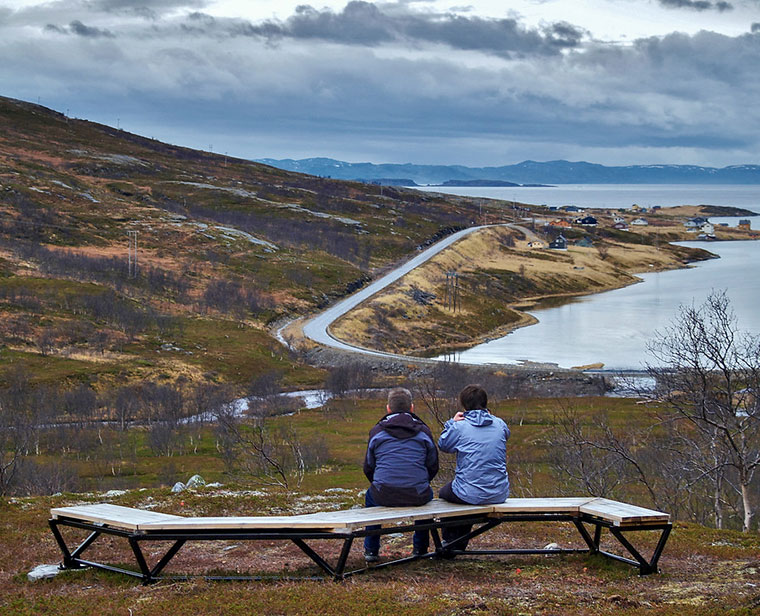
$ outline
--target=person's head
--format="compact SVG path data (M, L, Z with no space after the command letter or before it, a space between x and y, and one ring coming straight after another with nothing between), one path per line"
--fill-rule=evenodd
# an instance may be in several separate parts
M411 392L405 388L394 388L389 392L387 402L387 413L411 412L413 410L412 397Z
M473 384L465 387L460 393L459 399L464 411L482 409L487 409L488 399L486 391L479 385Z

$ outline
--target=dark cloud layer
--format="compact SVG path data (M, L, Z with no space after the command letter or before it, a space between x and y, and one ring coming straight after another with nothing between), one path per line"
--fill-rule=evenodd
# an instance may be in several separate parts
M562 21L529 28L518 18L488 18L468 13L433 13L410 1L385 4L352 1L339 11L302 6L288 18L256 21L210 16L199 1L61 0L14 12L0 11L0 81L5 95L41 102L76 115L115 125L117 116L126 129L194 147L225 149L240 156L281 158L326 155L344 159L405 160L487 164L506 159L579 157L609 163L608 153L617 152L615 162L685 161L717 166L755 160L760 149L760 83L755 76L760 60L760 22L738 37L703 31L693 35L676 33L615 44L594 40L579 27ZM28 37L32 29L42 36Z
M707 0L659 0L660 4L668 8L684 8L699 11L712 10L716 10L720 12L731 10L735 7L730 3L725 1L712 2Z
M284 21L270 20L248 27L243 33L270 38L315 39L353 45L373 46L393 42L445 44L455 49L484 51L501 55L528 54L554 55L562 49L578 47L586 32L568 23L558 23L538 29L526 28L514 19L491 19L473 16L469 17L454 14L422 13L402 6L386 12L375 4L359 0L352 0L340 13L327 9L318 10L308 5L298 6L295 14Z

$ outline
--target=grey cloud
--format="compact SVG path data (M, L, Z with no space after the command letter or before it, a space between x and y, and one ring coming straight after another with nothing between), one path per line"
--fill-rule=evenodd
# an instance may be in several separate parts
M108 30L87 26L78 20L73 20L67 27L63 27L52 24L47 24L44 29L45 31L68 35L68 34L72 34L83 37L96 38L102 37L107 38L114 38L114 34Z
M525 28L514 19L498 19L413 11L401 5L394 5L393 11L384 11L382 7L362 0L352 0L340 13L327 9L318 10L308 5L300 5L294 14L284 21L268 20L255 25L250 24L244 33L270 38L317 39L353 45L374 46L389 42L424 43L443 44L460 50L477 50L500 55L527 54L554 55L561 49L577 47L586 32L564 22L538 29Z
M756 22L751 25L751 32L753 33L760 32L760 22Z
M725 1L712 2L707 0L659 0L661 5L668 8L683 8L700 11L711 10L715 10L722 12L729 10L733 10L734 6L730 3Z
M69 30L73 33L79 36L96 38L101 37L113 38L115 36L111 32L105 29L101 29L84 25L80 20L74 20L69 25Z
M154 15L168 11L181 8L194 9L202 8L208 6L209 2L205 0L85 0L84 5L89 9L96 12L116 13L146 15Z

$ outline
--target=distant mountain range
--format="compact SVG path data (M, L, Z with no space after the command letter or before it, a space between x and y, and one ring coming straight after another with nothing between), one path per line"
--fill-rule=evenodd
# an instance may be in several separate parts
M275 159L263 158L255 161L282 169L331 178L400 185L411 180L415 184L458 185L501 185L496 182L508 182L521 185L538 184L760 184L760 165L738 165L718 168L689 165L653 165L607 166L585 162L572 162L561 160L544 162L524 161L518 164L495 167L470 167L458 165L434 165L351 163L328 158L286 159Z

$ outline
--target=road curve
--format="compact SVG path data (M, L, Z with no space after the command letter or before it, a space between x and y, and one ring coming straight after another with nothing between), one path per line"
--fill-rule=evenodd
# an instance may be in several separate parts
M336 338L329 332L329 328L332 323L370 297L385 288L457 241L474 232L490 227L506 226L518 228L524 232L528 231L513 224L506 224L470 227L450 235L424 250L402 265L350 296L342 300L308 321L303 325L303 332L306 337L320 344L341 350L357 352L388 358L423 360L406 356L378 351L346 343Z

